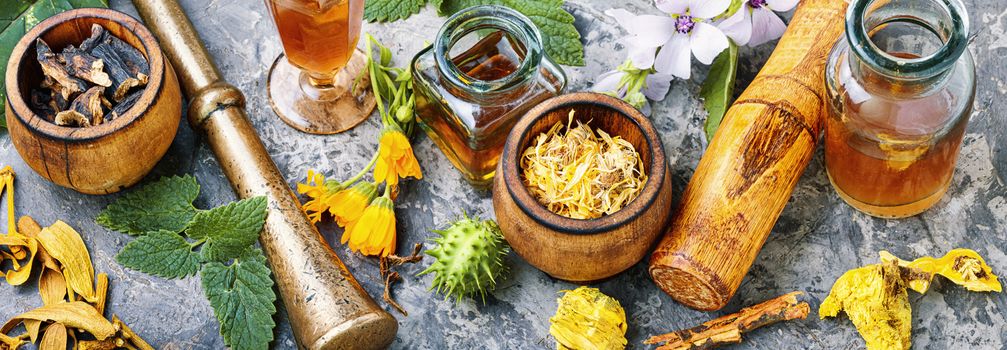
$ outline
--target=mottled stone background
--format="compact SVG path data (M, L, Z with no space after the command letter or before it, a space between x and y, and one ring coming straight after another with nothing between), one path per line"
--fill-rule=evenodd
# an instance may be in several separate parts
M878 250L889 250L903 258L941 254L955 247L975 248L997 272L1007 273L1007 133L1004 122L1007 91L1007 5L1001 0L967 0L975 35L971 49L977 60L979 94L950 192L936 207L921 216L895 221L875 219L854 211L839 199L827 181L820 154L813 160L758 259L733 300L722 312L698 312L677 304L653 285L643 263L596 287L620 300L628 315L630 346L638 349L647 336L687 327L792 290L804 291L815 311L834 281L846 270L877 261ZM45 226L60 218L82 231L97 269L112 276L110 309L159 349L219 349L224 347L211 309L200 289L198 278L166 280L121 268L112 258L131 238L96 225L93 218L117 196L86 196L46 182L22 162L5 133L0 138L0 163L12 165L17 173L17 211L32 215ZM267 68L282 49L261 0L182 0L184 6L226 78L248 96L250 117L292 187L311 167L342 178L354 173L375 148L379 124L376 118L341 136L314 136L298 133L278 120L270 109L265 92ZM576 286L547 277L512 254L508 260L513 271L487 299L486 304L469 300L456 304L426 291L432 277L414 277L429 261L402 269L406 280L396 287L395 296L411 314L407 318L393 312L401 323L394 349L526 349L555 347L547 329L559 292ZM926 296L910 293L913 309L913 341L917 349L1007 349L1007 296L973 293L939 279ZM459 179L451 165L426 137L420 136L415 149L425 174L423 181L408 181L396 209L399 215L399 252L404 252L465 211L476 215L493 216L489 193L476 191ZM697 96L706 67L695 66L695 80L674 82L666 100L655 104L653 116L672 166L677 200L706 146L701 132L705 113ZM615 42L623 33L602 11L618 5L636 13L658 13L648 1L568 0L567 9L574 14L586 48L586 67L568 68L570 91L587 90L595 76L623 62L624 49ZM813 317L756 331L738 349L862 348L864 344L847 318L823 320ZM169 152L145 182L167 174L195 173L203 189L196 205L205 209L235 198L205 142L184 124ZM430 42L443 20L428 9L406 21L388 25L367 24L363 27L393 49L398 65L404 65L426 40ZM380 297L382 289L376 261L353 254L338 244L334 248L371 295ZM34 287L12 287L0 286L0 320L41 305ZM766 60L773 45L741 51L740 87L746 85ZM274 348L291 349L296 347L282 308L278 314ZM136 13L128 0L112 0L112 8ZM341 233L331 224L321 228L331 242Z

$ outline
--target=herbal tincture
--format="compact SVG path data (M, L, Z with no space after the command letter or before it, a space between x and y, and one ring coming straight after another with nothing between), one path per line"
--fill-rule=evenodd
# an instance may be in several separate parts
M538 103L559 94L565 88L566 78L562 70L544 54L540 34L530 19L511 9L499 6L479 6L461 12L451 17L441 29L433 45L421 51L412 62L417 114L421 126L468 181L476 186L486 186L492 181L508 132L523 114Z

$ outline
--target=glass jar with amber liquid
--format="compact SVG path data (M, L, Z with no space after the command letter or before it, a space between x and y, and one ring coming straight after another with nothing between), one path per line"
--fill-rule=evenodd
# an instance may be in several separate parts
M973 59L968 49L968 16L961 0L852 0L847 14L845 40L841 40L830 55L826 68L829 114L825 121L825 161L830 180L842 199L858 210L877 217L898 218L919 214L936 204L949 188L975 96L975 71Z
M562 69L544 54L540 33L530 19L512 9L500 6L478 6L463 10L451 17L440 30L433 45L419 52L412 63L417 116L422 127L468 182L483 188L491 183L507 136L511 128L523 114L540 102L560 94L566 84L566 78Z

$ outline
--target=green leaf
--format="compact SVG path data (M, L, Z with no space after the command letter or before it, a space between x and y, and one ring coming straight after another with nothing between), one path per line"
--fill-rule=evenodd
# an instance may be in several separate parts
M369 0L365 2L364 18L368 21L373 22L384 22L395 21L405 19L419 12L426 4L427 0Z
M224 262L237 257L255 243L259 236L265 221L267 200L264 195L235 202L208 211L198 212L186 231L189 238L206 241L201 251L205 261L213 261Z
M27 31L43 20L56 14L73 8L90 7L107 7L107 0L0 0L0 104L6 103L5 86L5 80L7 63L14 47ZM0 121L4 121L2 127L6 127L3 109L0 109Z
M198 210L192 205L199 193L199 186L194 177L186 175L182 177L175 176L162 178L139 189L124 195L108 206L96 219L97 223L107 228L133 235L141 235L148 232L164 230L177 233L185 229Z
M273 283L265 258L259 249L249 249L229 266L216 262L207 263L201 270L202 284L206 296L220 325L220 331L226 345L235 350L266 349L273 338L273 329L275 325L272 316L276 311L274 304L276 297L272 288Z
M729 47L716 58L702 87L700 95L704 102L708 115L704 128L708 140L712 140L725 115L733 97L738 61L738 46L731 41Z
M562 8L564 0L443 0L438 9L438 13L442 16L447 16L472 6L492 4L506 6L514 9L529 17L539 29L543 38L543 44L548 55L559 64L574 66L584 66L584 53L581 37L574 24L574 17Z
M199 254L192 251L193 246L177 233L169 231L155 231L142 236L127 244L115 257L116 261L128 268L149 274L166 278L180 278L193 275L199 270L201 261Z

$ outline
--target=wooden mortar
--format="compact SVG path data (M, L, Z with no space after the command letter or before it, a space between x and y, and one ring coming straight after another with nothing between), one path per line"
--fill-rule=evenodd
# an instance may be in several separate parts
M6 72L6 119L12 142L23 159L34 171L53 183L88 194L106 194L119 191L140 181L164 155L174 139L181 117L181 95L178 81L170 63L165 59L160 46L151 33L132 17L117 11L107 9L85 8L67 11L46 19L34 27L22 37L13 50ZM92 24L102 25L109 33L138 49L147 59L150 65L149 81L136 104L118 118L96 126L77 128L56 125L35 114L26 104L31 90L39 86L44 76L36 57L36 40L41 37L57 53L69 45L78 45L90 36Z
M649 119L630 105L618 99L602 94L584 92L558 96L545 101L532 109L516 123L505 144L493 185L493 200L497 221L504 236L515 252L532 265L554 277L573 282L592 282L610 277L631 267L642 259L662 232L667 222L672 200L671 176L661 141ZM620 136L629 141L640 154L649 178L640 194L624 208L616 213L589 220L572 219L553 213L536 201L524 185L520 160L521 155L539 134L547 131L558 122L566 123L571 110L576 111L574 119L587 123L593 129L601 129L613 136Z

